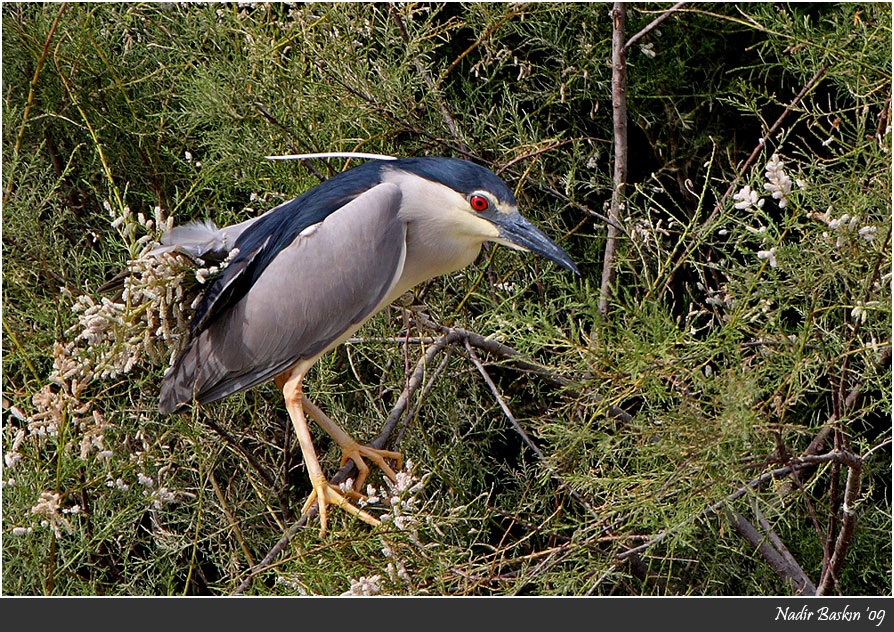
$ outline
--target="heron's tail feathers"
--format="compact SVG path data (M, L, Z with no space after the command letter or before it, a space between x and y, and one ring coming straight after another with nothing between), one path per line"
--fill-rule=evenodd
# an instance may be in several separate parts
M153 250L148 254L155 255L175 251L185 253L193 257L208 260L223 260L229 255L235 246L237 240L244 230L258 218L253 218L244 222L226 227L220 228L211 220L198 221L174 227L163 235L161 239L161 246Z

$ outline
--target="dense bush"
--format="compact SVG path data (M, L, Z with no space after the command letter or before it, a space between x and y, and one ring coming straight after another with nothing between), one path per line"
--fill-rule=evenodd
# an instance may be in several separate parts
M891 593L891 12L889 4L808 4L686 5L640 38L628 52L629 174L610 310L597 309L613 178L610 4L3 4L3 591L7 594L337 594L345 591L402 594L794 594L805 578L830 594L869 595ZM170 224L209 217L222 225L259 214L357 161L268 162L264 155L321 151L463 156L498 171L516 192L522 212L562 244L580 265L580 278L504 248L489 249L474 266L419 288L415 300L382 312L352 342L321 360L307 379L310 397L361 440L375 438L421 358L450 326L486 336L502 346L471 337L432 354L411 412L394 436L413 464L389 523L374 529L335 511L324 542L313 527L298 530L271 566L249 575L294 522L309 489L278 393L271 384L236 395L189 416L156 413L159 379L188 322L192 298L212 272L139 258ZM669 5L628 6L627 37L645 27ZM140 268L124 295L98 290L131 260ZM338 452L321 434L316 442L325 470L335 472Z

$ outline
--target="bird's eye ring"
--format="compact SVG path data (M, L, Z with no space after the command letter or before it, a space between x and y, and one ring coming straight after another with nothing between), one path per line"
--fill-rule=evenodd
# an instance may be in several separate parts
M469 203L472 209L477 212L481 212L486 211L489 207L489 202L487 198L481 195L472 195L469 199Z

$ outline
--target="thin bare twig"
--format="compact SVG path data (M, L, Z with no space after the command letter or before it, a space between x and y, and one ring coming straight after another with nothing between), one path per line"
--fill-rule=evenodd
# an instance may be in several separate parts
M548 467L545 456L541 450L533 442L514 416L505 402L468 340L464 340L465 345L470 359L476 367L506 417L527 446L534 452L544 465Z
M224 514L247 561L250 565L254 565L253 556L246 542L238 521L232 513L224 495L214 475L213 471L210 471L209 477L220 507Z
M300 136L293 130L284 124L276 117L260 102L255 102L254 105L257 110L271 123L284 131L295 140L299 148L308 149L307 145L303 142ZM322 182L327 179L319 170L318 171L308 159L302 159L301 162L310 172Z
M627 152L628 148L626 98L626 54L624 44L624 35L626 8L624 3L616 2L611 12L613 26L612 33L612 102L614 129L614 164L613 187L609 216L611 220L608 224L606 244L604 255L598 309L599 313L604 317L608 314L615 274L614 260L619 236L617 227L621 222L620 217L621 209L624 205L625 186L627 179Z
M394 447L400 446L404 435L410 423L417 415L423 401L425 401L428 395L445 369L452 355L453 345L446 346L444 357L427 382L419 396L415 402L408 410L404 418L404 422L399 429L395 438Z
M251 466L262 478L269 487L274 488L276 483L274 476L261 464L252 451L246 448L227 431L208 415L201 414L200 419L201 423L211 429L247 461Z
M610 218L591 209L587 206L573 200L565 194L550 186L533 180L531 184L542 191L574 208L582 211L587 215L595 218L616 229L619 233L628 234L624 227Z
M656 18L645 27L629 39L623 46L623 52L625 53L640 39L654 29L674 13L686 4L685 2L679 2L667 10Z
M545 455L533 442L521 426L508 407L499 392L468 340L464 340L465 345L471 360L478 370L503 412L523 441L536 455L544 468L548 470L555 481L580 503L599 521L600 517L595 508L566 483L548 462Z

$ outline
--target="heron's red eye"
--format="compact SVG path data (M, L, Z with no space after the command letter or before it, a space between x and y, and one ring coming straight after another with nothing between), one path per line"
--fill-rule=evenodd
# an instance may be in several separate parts
M472 195L469 199L469 203L473 210L480 212L486 211L489 207L489 203L486 197L479 195Z

